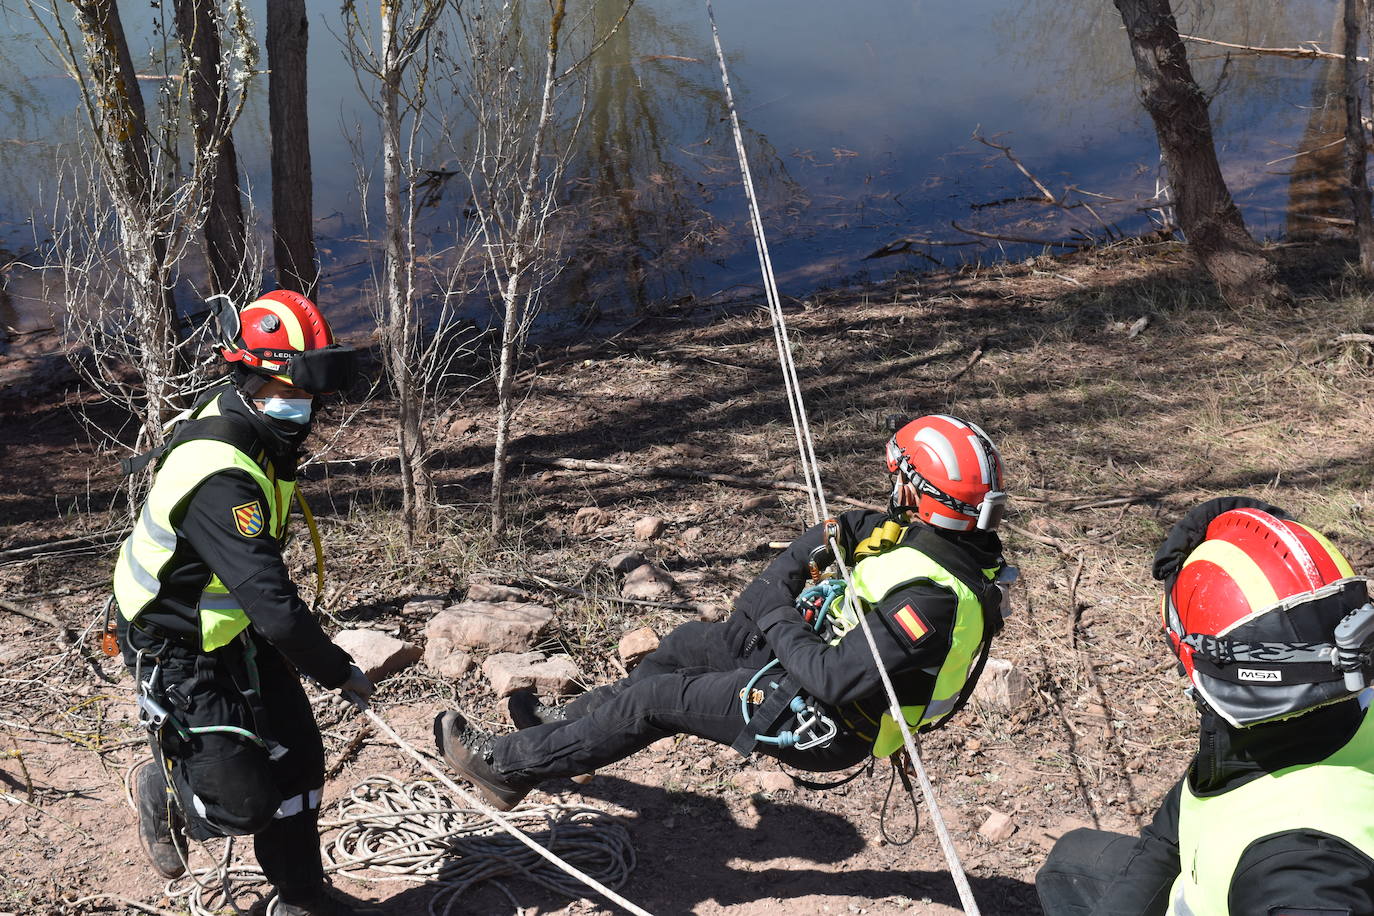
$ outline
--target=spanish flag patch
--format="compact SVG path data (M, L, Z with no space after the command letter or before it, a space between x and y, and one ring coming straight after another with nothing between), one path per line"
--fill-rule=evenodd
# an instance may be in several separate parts
M907 604L894 614L893 618L906 634L913 644L918 643L930 632L930 628L911 605Z
M258 500L232 508L232 512L236 527L240 534L246 537L256 537L264 528L264 518L261 506Z

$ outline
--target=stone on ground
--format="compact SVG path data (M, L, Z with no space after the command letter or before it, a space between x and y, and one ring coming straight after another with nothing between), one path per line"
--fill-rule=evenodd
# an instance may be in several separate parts
M579 508L576 514L572 526L573 535L584 535L589 534L609 524L612 520L612 516L606 511L594 506Z
M334 642L348 653L360 669L374 682L378 681L405 668L421 658L422 651L419 647L377 631L357 629L341 631L334 638Z
M777 496L770 494L764 494L745 499L740 505L741 509L747 511L753 511L761 509L777 507L780 503Z
M464 601L452 605L431 619L425 630L428 654L430 644L441 643L437 650L444 654L453 649L486 649L498 651L519 651L527 649L549 624L555 614L552 609L534 603L505 601L500 602Z
M482 663L482 669L498 697L505 697L517 691L532 689L544 695L565 696L578 692L581 673L571 658L565 654L548 657L539 652L522 653L501 653L490 656Z
M608 567L615 573L624 576L636 568L644 565L648 562L641 552L629 551L617 554L611 557L607 562Z
M638 541L650 541L660 536L666 528L666 520L656 516L645 516L636 521L633 527L633 532Z
M1033 694L1032 686L1028 677L1010 661L989 657L973 694L973 699L984 705L995 709L1008 710L1019 708L1028 703Z
M636 665L647 655L659 647L660 641L653 629L649 627L642 627L624 634L619 642L618 649L619 655L627 670L632 668Z
M666 571L647 563L631 570L626 576L621 588L622 597L639 600L666 600L674 597L676 582Z
M1015 821L1009 815L996 811L992 811L979 829L979 834L985 839L993 843L1000 843L1010 838L1017 828Z
M499 602L510 601L527 602L531 600L530 593L520 588L500 583L479 580L469 583L466 598L471 601Z

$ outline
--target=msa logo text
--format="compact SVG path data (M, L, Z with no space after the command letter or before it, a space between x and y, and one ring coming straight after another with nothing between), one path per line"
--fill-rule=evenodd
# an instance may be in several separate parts
M1282 673L1278 670L1250 669L1239 668L1237 671L1237 676L1240 680L1266 682L1282 682Z

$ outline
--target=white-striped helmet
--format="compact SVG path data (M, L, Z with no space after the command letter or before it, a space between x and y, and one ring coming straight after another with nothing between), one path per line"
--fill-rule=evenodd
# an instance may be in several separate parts
M999 453L986 433L975 424L950 416L937 414L925 416L909 422L898 430L887 443L887 467L896 477L893 493L893 511L913 511L918 518L929 524L952 531L991 530L999 524L1006 497L1002 490L1002 465ZM908 483L919 493L916 505L906 505L901 498L901 483Z

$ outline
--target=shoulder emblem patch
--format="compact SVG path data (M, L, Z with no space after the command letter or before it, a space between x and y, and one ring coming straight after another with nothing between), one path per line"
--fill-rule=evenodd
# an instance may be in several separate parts
M913 644L919 643L930 632L930 628L911 604L907 604L894 614L893 618Z
M233 508L232 512L235 524L239 533L246 537L254 537L261 533L265 524L264 517L260 502L256 500Z

